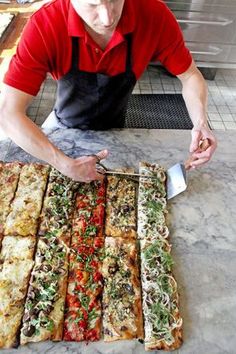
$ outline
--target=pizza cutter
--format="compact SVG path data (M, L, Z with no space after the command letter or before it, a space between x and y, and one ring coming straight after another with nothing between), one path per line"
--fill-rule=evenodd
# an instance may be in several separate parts
M166 186L167 190L167 198L168 200L172 198L186 190L187 186L187 180L186 171L189 170L194 159L191 155L185 163L178 163L171 167L167 171L167 182ZM114 170L110 170L100 162L99 158L97 161L98 169L97 171L103 174L110 175L117 175L122 176L127 179L134 180L132 181L138 182L139 178L142 177L150 179L156 179L156 176L149 176L141 174L135 173L122 172ZM198 152L207 150L210 145L209 139L205 139L200 142Z

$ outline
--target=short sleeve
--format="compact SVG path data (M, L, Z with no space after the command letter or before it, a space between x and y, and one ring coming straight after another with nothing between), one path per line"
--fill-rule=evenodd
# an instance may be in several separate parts
M163 10L161 18L159 38L158 42L158 46L152 59L153 62L160 61L163 66L171 73L174 75L178 75L181 74L187 70L191 64L192 60L192 57L187 47L186 47L181 29L177 22L176 18L174 16L167 6L163 4Z
M44 80L49 69L49 61L47 49L43 39L42 34L38 28L37 23L30 18L23 32L19 43L17 47L16 54L12 58L7 72L4 77L4 83L15 88L34 96L37 95L41 85Z

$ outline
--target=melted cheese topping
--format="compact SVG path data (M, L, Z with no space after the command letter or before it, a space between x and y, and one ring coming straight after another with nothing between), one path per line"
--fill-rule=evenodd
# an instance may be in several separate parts
M21 171L20 177L17 190L16 195L11 206L11 210L7 218L6 223L5 230L5 234L10 235L20 235L24 236L31 235L35 235L37 230L37 222L41 209L43 196L46 185L48 174L48 167L46 166L35 164L30 164L24 166Z
M4 223L9 212L10 208L10 203L14 196L21 168L21 165L18 163L5 163L7 164L2 163L0 167L0 206L1 204L0 213L0 225Z
M3 315L0 311L0 324L1 322L0 331L0 347L3 348L9 348L16 344L16 337L21 321L23 310L23 306L19 307L20 306L11 306L11 307L10 311L4 314Z
M30 260L15 260L14 263L7 261L5 261L1 267L0 277L0 281L6 280L20 287L25 285L24 284L28 285L27 284L27 280L34 262Z
M21 260L32 259L35 245L35 241L34 237L9 236L5 236L2 242L2 247L1 254L0 258L3 260L12 260L16 259Z

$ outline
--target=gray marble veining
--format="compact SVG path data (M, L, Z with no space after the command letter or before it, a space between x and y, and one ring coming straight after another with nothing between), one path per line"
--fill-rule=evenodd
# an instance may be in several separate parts
M188 173L188 187L187 191L168 202L168 225L170 229L170 241L172 245L172 252L175 263L174 271L179 287L181 311L184 321L184 344L176 353L183 354L236 354L236 348L236 219L235 215L236 199L236 131L219 131L217 134L219 145L212 161L200 169L195 170ZM161 164L166 168L187 158L190 139L190 131L129 129L104 132L82 131L72 130L57 130L48 134L49 138L67 154L74 157L97 152L107 147L111 153L105 164L111 168L125 166L134 167L137 171L139 161L144 160ZM48 342L32 344L16 349L1 351L8 354L42 354L46 353L53 354L71 353L82 354L145 354L143 345L136 341L123 341L110 344L106 344L102 342L86 344L70 343L63 342L57 343ZM24 152L14 144L7 142L0 142L0 159L7 161L19 160L28 162L36 160Z
M1 136L0 139L0 161L4 161L9 148L11 144L11 143L10 139L7 139L3 141L1 141Z

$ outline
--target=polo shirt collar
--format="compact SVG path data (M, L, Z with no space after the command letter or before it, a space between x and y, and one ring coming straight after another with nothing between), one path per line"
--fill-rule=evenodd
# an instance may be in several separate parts
M125 0L124 6L123 10L122 15L116 29L116 33L117 32L123 37L124 35L133 31L135 26L135 17L134 15L135 11L134 7L133 0ZM82 20L75 10L70 0L69 4L68 17L68 34L69 36L78 37L85 37L86 35L84 24Z

